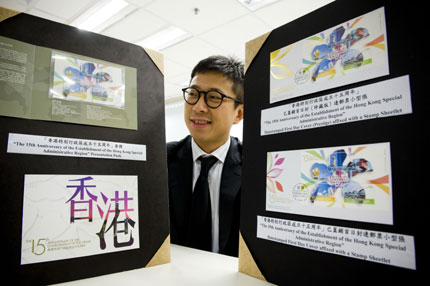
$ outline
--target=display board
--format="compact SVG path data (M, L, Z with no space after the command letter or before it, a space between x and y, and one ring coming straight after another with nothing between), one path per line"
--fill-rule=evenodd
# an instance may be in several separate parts
M19 284L43 285L79 279L170 262L167 174L164 117L164 84L161 55L156 52L128 43L33 16L1 8L0 35L0 142L1 186L4 191L1 215L5 223L3 244L6 279Z
M363 1L356 3L339 0L246 43L246 56L244 138L240 236L239 271L279 285L316 283L321 284L355 283L376 285L401 281L416 282L423 270L423 228L425 199L422 200L425 159L418 155L425 150L424 131L426 100L426 82L423 78L425 66L418 63L422 43L417 35L419 16L409 18L417 8L390 1Z

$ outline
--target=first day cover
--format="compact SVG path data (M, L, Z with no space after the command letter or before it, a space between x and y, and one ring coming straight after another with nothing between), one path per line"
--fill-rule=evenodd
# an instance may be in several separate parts
M270 56L270 103L271 103L329 89L386 75L389 73L384 7L381 8L355 18L272 52ZM314 22L318 25L318 19Z
M390 144L386 143L371 144L317 148L312 149L272 152L267 153L266 194L266 210L286 213L367 222L393 225L392 202L392 186Z

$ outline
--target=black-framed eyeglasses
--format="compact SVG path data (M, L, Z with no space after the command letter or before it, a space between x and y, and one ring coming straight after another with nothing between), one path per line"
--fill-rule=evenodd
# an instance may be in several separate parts
M218 108L222 103L224 98L228 98L240 104L241 104L241 101L235 98L226 95L219 92L215 90L206 91L201 91L195 88L192 87L182 88L184 99L187 103L191 105L195 105L199 100L201 94L204 94L204 100L207 106L211 108Z

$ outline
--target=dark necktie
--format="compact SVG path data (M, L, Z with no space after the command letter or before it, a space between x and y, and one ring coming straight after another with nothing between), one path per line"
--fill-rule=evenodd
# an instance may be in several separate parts
M192 206L191 210L188 234L188 242L189 246L195 248L203 250L211 251L212 231L212 219L211 202L208 181L208 173L210 168L215 164L218 159L212 156L207 157L201 157L197 159L201 162L201 171L195 185L192 197Z

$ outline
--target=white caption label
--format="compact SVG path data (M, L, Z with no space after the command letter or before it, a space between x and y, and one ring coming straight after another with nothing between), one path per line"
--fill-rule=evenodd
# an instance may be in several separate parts
M10 133L9 135L7 152L12 153L59 156L96 158L111 159L129 160L146 161L146 145L122 143L118 142L95 140L70 138L34 135Z

